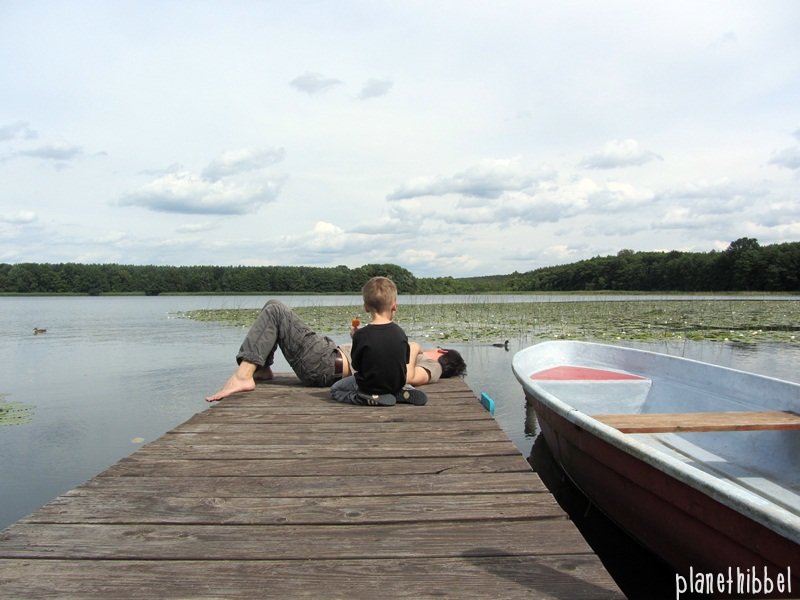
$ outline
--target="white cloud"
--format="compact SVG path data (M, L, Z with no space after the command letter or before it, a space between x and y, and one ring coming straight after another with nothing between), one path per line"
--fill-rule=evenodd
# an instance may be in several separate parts
M592 211L606 213L616 213L640 209L651 203L656 196L650 189L639 188L632 184L623 182L609 181L588 197Z
M353 233L361 233L371 235L383 234L390 235L402 235L415 234L419 232L421 224L424 219L424 215L416 212L408 207L395 206L391 206L387 216L370 219L364 222L353 224L348 230Z
M706 227L705 223L700 223L696 214L688 207L674 207L666 211L660 219L654 224L659 228L676 229L691 229L699 227Z
M554 223L571 217L580 212L586 206L584 198L570 197L569 190L564 189L564 195L543 192L532 195L519 193L515 194L508 194L499 202L493 215L485 220L485 224L507 225L513 223L523 223L529 226L536 226L546 223Z
M383 96L389 93L393 86L393 82L390 80L375 79L371 78L365 84L362 88L357 97L363 100Z
M474 269L481 267L481 260L468 254L459 254L448 251L446 246L432 248L410 248L402 251L399 256L400 262L413 272L418 272L422 270L431 270L455 276L471 273Z
M583 167L593 169L609 169L634 166L640 166L652 161L663 160L661 156L651 151L640 148L638 142L632 138L623 140L612 140L606 143L599 153L585 157L579 164Z
M324 221L316 221L311 228L292 235L285 235L277 238L272 251L279 255L285 256L288 264L304 264L317 261L322 257L340 257L335 264L341 264L346 261L345 257L359 257L358 265L370 262L368 258L370 252L377 247L383 247L380 242L383 238L382 234L375 235L348 231L332 223Z
M245 148L224 153L221 157L212 161L201 173L204 178L213 181L217 181L225 177L262 169L283 160L285 153L283 148L261 150L252 148Z
M343 229L335 225L322 221L320 221L315 224L310 237L309 247L315 250L329 251L342 249L347 241L347 236Z
M202 223L186 224L176 227L176 233L190 234L201 233L213 230L217 226L215 223L207 222Z
M162 176L162 175L178 173L186 170L185 166L179 163L174 163L165 168L154 168L142 169L137 173L141 175L154 176Z
M38 217L36 212L28 210L22 210L12 214L0 214L0 222L16 225L30 224L36 221Z
M171 212L189 214L238 215L256 212L263 204L276 200L280 189L280 184L272 181L243 183L224 181L209 181L187 171L166 174L147 184L134 192L124 195L119 204L123 206L136 206L160 212Z
M566 244L555 244L542 249L543 254L557 264L568 262L574 260L576 256L579 256L578 252L573 248Z
M320 73L312 72L307 72L293 79L289 84L297 90L312 95L316 95L344 83L338 79L326 77Z
M61 142L48 144L31 149L18 152L18 155L29 157L55 161L69 161L82 155L83 151L81 147L66 143Z
M188 214L239 215L256 212L262 205L276 200L283 184L283 178L268 177L265 168L283 159L284 149L261 150L246 148L223 153L219 158L212 160L199 176L176 164L162 170L148 171L146 173L161 174L157 178L134 191L123 195L117 204L124 206L137 206L156 211Z
M38 137L38 133L30 127L29 123L25 121L18 121L9 125L0 126L0 141L5 141L17 139L34 139Z
M704 180L687 183L678 188L665 190L659 194L659 201L675 204L690 205L696 210L701 210L712 215L738 212L742 210L756 206L768 197L769 192L762 182L750 183L737 182L726 177L714 181Z
M762 225L766 227L779 228L794 224L800 227L800 203L795 200L783 200L785 201L767 202L759 203L753 206L751 212L757 216L757 220Z
M549 179L553 175L548 171L538 172L527 171L522 168L518 159L508 160L487 160L451 176L427 177L416 178L400 186L387 196L388 200L400 200L426 196L442 196L450 194L458 194L486 199L496 199L506 192L523 190L534 186L538 181Z
M800 208L794 208L791 201L769 201L762 192L755 191L746 194L736 193L736 184L726 181L721 182L692 184L682 196L664 194L659 201L664 208L661 215L652 219L651 224L654 229L682 230L683 232L702 231L732 241L746 235L753 237L747 232L755 226L761 227L763 231L771 229L776 232L793 223L800 223ZM729 190L723 194L719 190Z
M102 244L110 244L115 245L123 242L127 240L128 236L127 232L123 231L113 231L109 232L104 232L96 241L97 243Z
M589 178L582 178L574 181L554 182L529 191L503 193L502 197L478 203L460 200L454 204L437 208L433 214L450 224L492 225L500 228L522 223L532 226L559 222L584 214L605 214L639 210L654 201L656 195L650 190L622 182L607 182L599 183Z
M792 146L783 149L775 153L769 161L769 164L793 170L800 170L800 146Z

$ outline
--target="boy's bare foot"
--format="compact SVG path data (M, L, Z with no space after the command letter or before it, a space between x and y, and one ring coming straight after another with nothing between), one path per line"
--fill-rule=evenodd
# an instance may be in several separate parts
M220 400L233 394L254 390L256 386L254 378L250 376L241 377L236 371L215 394L206 397L206 401L211 402Z

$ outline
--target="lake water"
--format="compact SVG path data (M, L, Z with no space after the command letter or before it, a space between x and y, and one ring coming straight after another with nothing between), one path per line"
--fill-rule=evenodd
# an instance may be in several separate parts
M208 407L203 396L218 389L235 367L234 357L246 329L177 318L178 311L211 308L260 308L266 298L259 296L166 296L162 297L0 297L0 402L19 403L31 409L29 420L21 424L0 426L0 529L8 525L91 477ZM485 391L497 402L496 419L525 457L529 456L536 431L535 418L527 412L524 397L511 371L511 358L522 343L511 340L508 350L485 344L445 344L462 352L468 364L467 382L477 395ZM797 381L800 362L800 344L765 344L750 346L716 343L679 342L654 344L634 343L627 344ZM423 296L401 297L400 302L412 303L480 301L559 301L559 296L513 296ZM281 300L294 307L321 304L360 304L360 296L281 296ZM275 367L278 372L291 370L279 355ZM586 296L585 301L619 299L626 297ZM33 335L34 327L47 328L47 334ZM350 340L345 330L336 341ZM562 298L574 302L577 298L571 295Z

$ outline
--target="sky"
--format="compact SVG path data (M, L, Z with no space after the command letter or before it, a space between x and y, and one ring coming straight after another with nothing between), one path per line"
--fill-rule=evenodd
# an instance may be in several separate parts
M503 274L614 254L620 251L721 251L739 237L754 237L763 245L800 240L800 3L793 0L551 1L355 1L83 1L0 0L0 263L61 262L173 265L254 265L359 266L370 263L395 263L419 277Z

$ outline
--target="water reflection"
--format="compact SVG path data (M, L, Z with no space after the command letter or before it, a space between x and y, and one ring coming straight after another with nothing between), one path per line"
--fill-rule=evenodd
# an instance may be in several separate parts
M524 432L527 437L534 439L538 437L541 430L540 429L537 416L533 406L531 403L526 401L525 406L525 415Z

